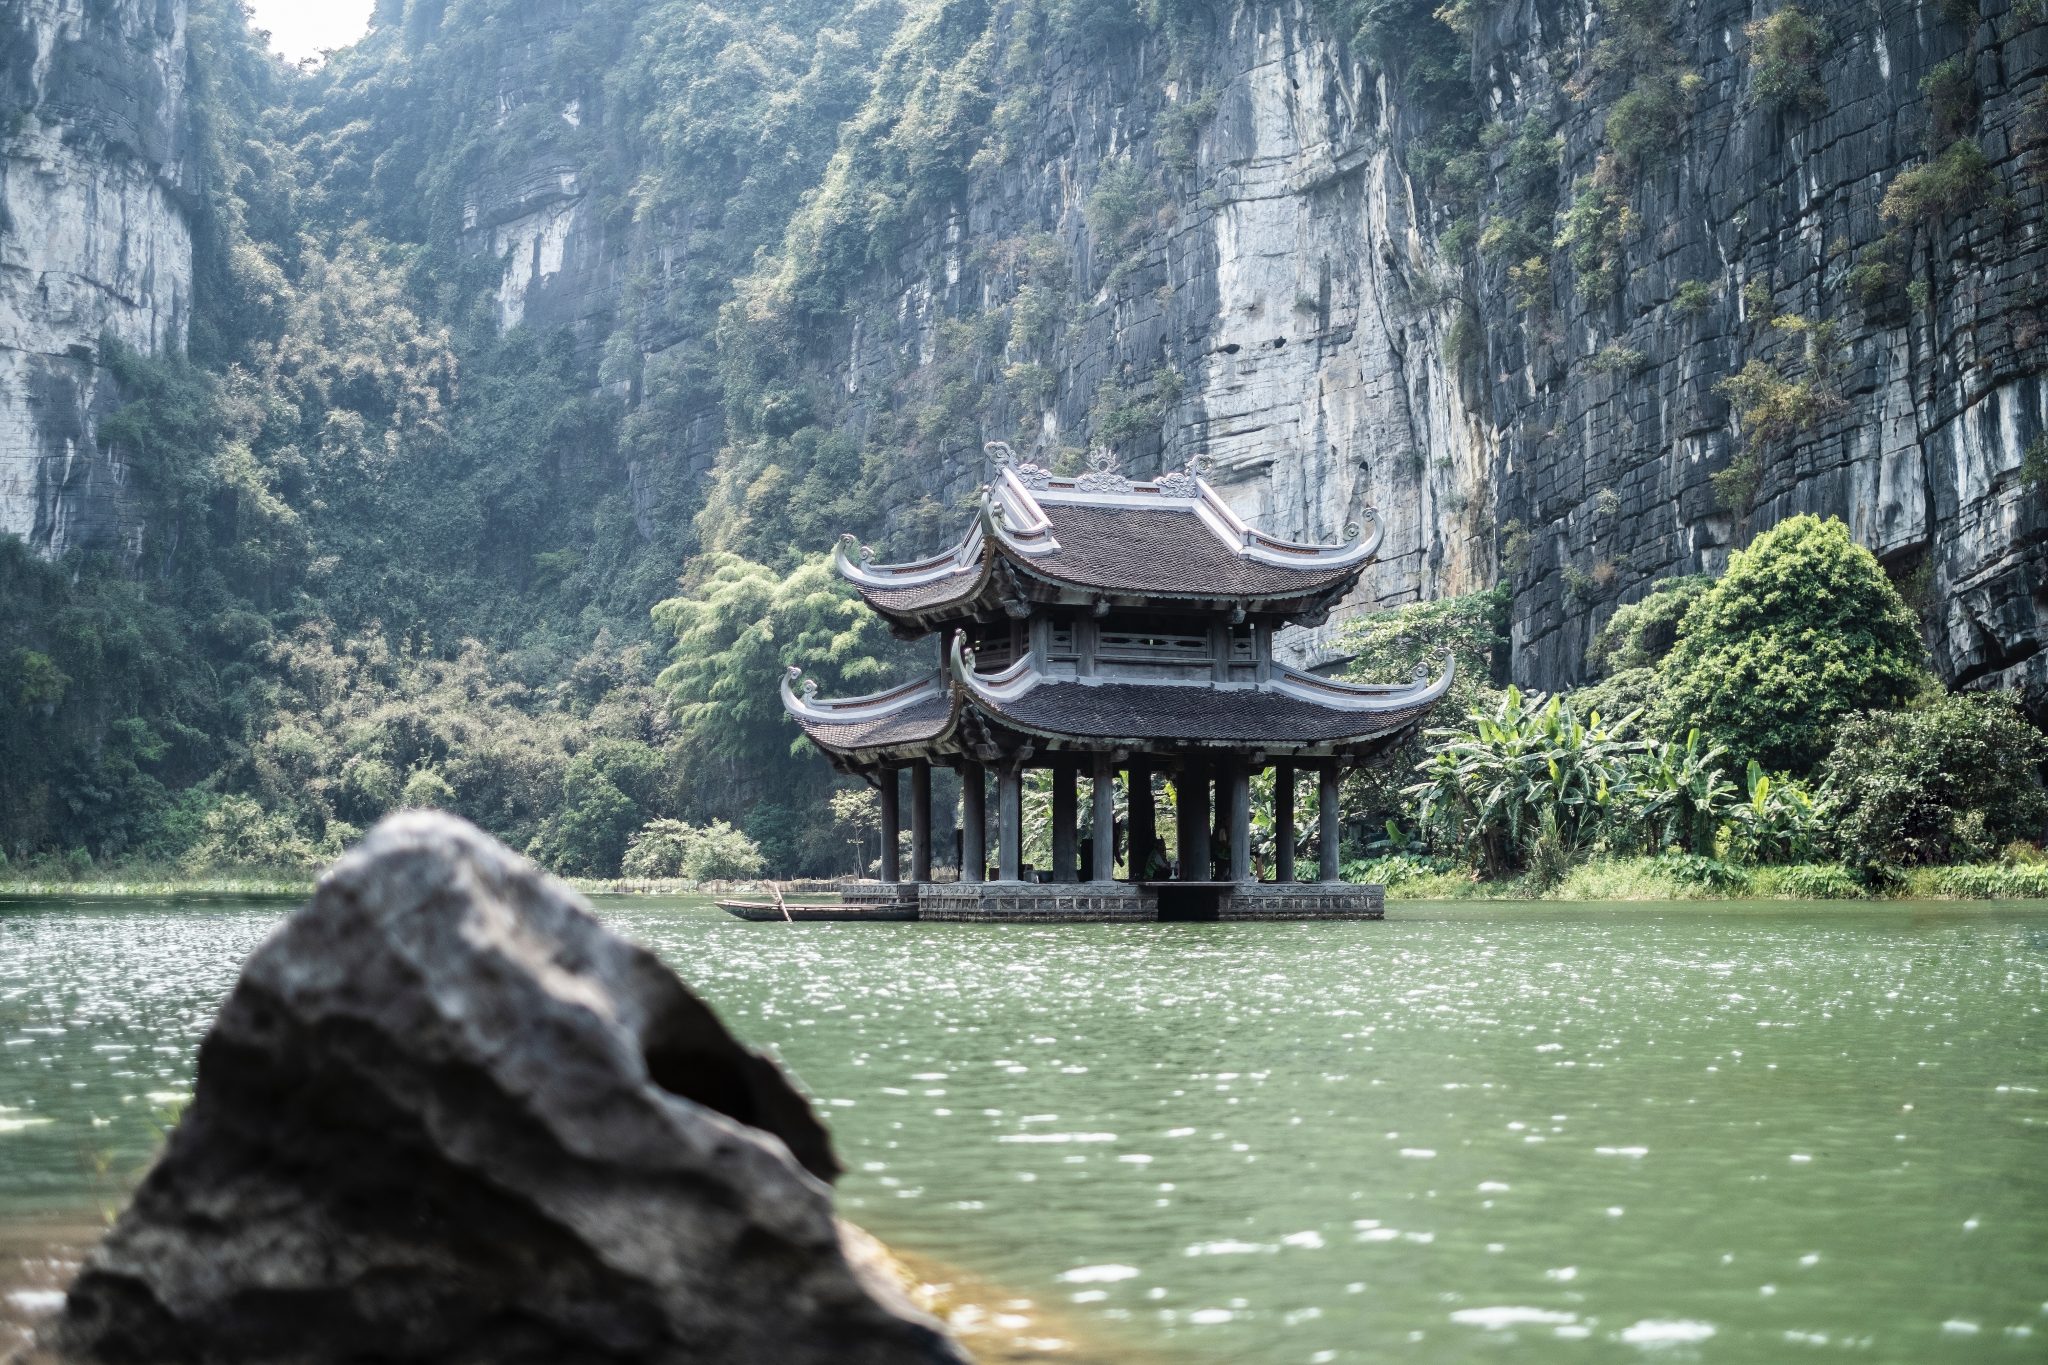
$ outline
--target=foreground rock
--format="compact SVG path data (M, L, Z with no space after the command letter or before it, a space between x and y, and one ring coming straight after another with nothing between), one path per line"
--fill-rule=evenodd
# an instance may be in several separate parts
M827 1183L837 1172L824 1129L773 1063L737 1043L708 1008L650 954L601 928L574 894L471 827L442 815L408 814L386 821L325 877L314 898L253 954L201 1050L195 1098L134 1202L74 1282L53 1343L64 1356L109 1361L517 1361L954 1362L963 1358L891 1285L846 1255Z

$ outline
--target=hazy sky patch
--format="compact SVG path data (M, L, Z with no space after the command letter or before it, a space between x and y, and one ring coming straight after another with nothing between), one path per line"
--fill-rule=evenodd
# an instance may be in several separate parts
M346 46L364 34L374 0L248 0L253 26L270 31L272 48L291 61L317 56L323 50Z

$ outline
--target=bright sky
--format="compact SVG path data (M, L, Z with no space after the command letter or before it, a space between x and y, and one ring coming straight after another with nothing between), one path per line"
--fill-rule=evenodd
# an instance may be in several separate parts
M322 50L346 46L364 35L374 0L247 0L254 27L270 31L272 47L292 63L306 57L317 57Z

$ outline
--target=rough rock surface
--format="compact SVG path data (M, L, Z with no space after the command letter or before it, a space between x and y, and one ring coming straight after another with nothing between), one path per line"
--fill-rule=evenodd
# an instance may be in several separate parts
M463 822L417 812L389 818L327 874L314 897L253 954L201 1050L195 1098L134 1201L73 1284L55 1343L66 1356L107 1361L531 1361L956 1362L962 1359L936 1326L850 1257L832 1212L829 1140L805 1101L768 1059L748 1050L650 953L603 930L573 893Z
M925 549L985 473L979 441L1008 438L1045 453L1094 441L1105 389L1159 408L1159 435L1128 438L1126 460L1139 473L1207 451L1226 497L1261 529L1294 538L1331 539L1368 502L1382 510L1388 539L1352 610L1511 582L1515 678L1545 688L1581 678L1585 645L1609 613L1667 574L1715 570L1754 533L1798 511L1840 515L1921 600L1934 666L1952 682L2025 687L2048 708L2048 495L2022 469L2048 425L2048 233L2043 230L2048 25L2033 1L1804 0L1827 34L1814 73L1822 100L1780 108L1759 97L1749 25L1783 8L1776 0L1699 0L1661 7L1673 72L1686 75L1683 117L1628 186L1613 289L1585 291L1556 236L1600 160L1619 89L1592 71L1621 7L1598 0L1507 0L1470 6L1476 109L1510 133L1530 125L1561 140L1556 186L1530 231L1550 278L1528 305L1505 260L1443 247L1457 216L1479 229L1525 207L1508 201L1506 144L1494 146L1474 205L1456 206L1421 168L1447 117L1347 46L1311 0L1216 2L1180 34L1046 45L1016 74L986 75L992 100L1028 79L1030 116L997 153L976 160L956 201L852 287L853 305L809 377L830 422L858 434L967 375L987 398L966 432L915 442L866 534L895 533L890 551ZM641 169L602 161L642 111L609 108L587 63L558 70L552 40L596 41L607 62L636 39L628 17L588 34L584 6L533 5L493 49L501 69L468 74L495 94L478 116L509 130L460 191L464 245L498 265L500 322L578 330L594 353L626 327L652 364L680 338L632 320L629 283L683 272L700 229L689 219L635 221L603 194ZM163 158L95 155L90 124L41 96L38 115L8 148L6 209L20 221L107 223L112 205L147 231L54 236L83 267L43 271L129 328L180 317L178 271L141 249L175 226L150 198ZM106 516L121 464L86 441L91 369L61 357L100 327L13 285L29 342L0 337L0 366L54 368L54 380L0 380L0 530L21 527L47 552ZM1776 315L1838 324L1838 406L1770 450L1749 506L1731 510L1710 483L1741 447L1721 384L1752 359L1783 362L1796 345L1750 305L1760 289ZM1982 149L1995 184L1981 205L1909 225L1894 247L1899 278L1883 299L1868 298L1853 273L1893 230L1878 208L1897 176L1927 161L1933 100L1922 81L1954 60L1976 92L1959 129ZM184 5L26 0L2 59L10 90L56 90L59 51L141 52L145 11L173 43ZM1056 318L1038 339L1012 328L1001 355L962 358L957 324L1013 309L1024 281L1014 244L1045 236L1063 256ZM645 536L647 487L710 470L722 442L722 398L708 392L697 409L673 414L665 448L623 474ZM1157 195L1127 240L1102 241L1084 209L1109 168L1140 170ZM53 187L120 182L93 213L39 207L26 176L39 147ZM939 8L1004 52L1029 6L958 1ZM425 42L467 13L436 0L387 0L378 13ZM505 114L516 107L583 134L554 149ZM162 98L115 100L142 132L165 129ZM0 236L0 284L43 278L14 263L27 236ZM1019 366L1046 376L1028 399L1004 381ZM1327 639L1293 641L1314 658Z
M0 9L0 534L18 534L40 553L54 557L77 545L116 545L132 559L142 551L145 531L126 452L101 443L97 424L119 401L100 353L104 336L144 353L185 344L192 298L191 133L185 116L186 4L145 0L14 0Z
M1021 282L1001 244L1048 233L1066 254L1065 322L1041 345L1018 342L975 374L993 386L1010 364L1043 365L1053 380L1035 411L1000 393L980 412L981 437L1020 438L1042 450L1089 445L1104 382L1144 400L1163 366L1179 378L1156 442L1140 436L1125 452L1139 470L1209 452L1216 480L1246 519L1278 535L1329 539L1368 502L1386 514L1388 541L1352 610L1512 582L1515 678L1549 688L1583 677L1585 645L1610 611L1670 574L1715 570L1753 534L1798 511L1840 516L1922 600L1936 669L1962 685L2017 685L2048 701L2048 499L2020 475L2025 452L2048 428L2045 191L2027 147L2048 80L2048 23L2012 0L1985 0L1967 20L1954 7L1892 0L1807 0L1828 33L1815 73L1826 103L1817 113L1760 101L1746 26L1781 7L1750 0L1700 0L1668 8L1671 61L1691 77L1681 129L1630 184L1614 291L1584 291L1560 247L1539 306L1522 306L1504 260L1448 257L1441 245L1454 213L1413 169L1444 119L1349 51L1313 4L1220 4L1177 53L1159 38L1034 54L1036 123L971 175L958 205L864 284L819 379L855 432L944 378L948 323L1009 306ZM1586 78L1613 20L1598 0L1510 0L1473 7L1477 104L1509 131L1532 121L1562 143L1555 201L1542 205L1537 240L1562 231L1576 193L1593 179L1618 91ZM1766 289L1775 314L1838 324L1840 405L1769 452L1752 505L1731 510L1709 482L1741 449L1723 382L1754 357L1783 362L1795 347L1743 298ZM1926 161L1932 102L1921 82L1950 58L1969 69L1979 99L1968 125L1996 179L1985 205L1905 230L1892 298L1867 300L1850 274L1891 228L1877 208L1898 174ZM558 265L673 252L661 235L599 241L578 217L528 218L532 248L508 253L504 298L530 323L602 329L607 294L629 272ZM976 441L962 440L906 459L890 515L957 504L985 475ZM1151 224L1127 244L1099 241L1083 210L1106 168L1128 162L1162 189ZM1494 152L1476 223L1519 210L1503 193L1506 147ZM1206 110L1177 162L1162 150L1161 130L1196 106ZM480 202L518 197L510 187L478 186ZM707 459L699 425L687 459ZM1002 49L1006 10L988 19ZM1311 658L1328 638L1293 641Z

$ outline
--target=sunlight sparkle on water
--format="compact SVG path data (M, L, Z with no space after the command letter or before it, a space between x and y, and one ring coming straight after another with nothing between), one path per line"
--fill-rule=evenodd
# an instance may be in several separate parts
M752 925L694 903L613 901L602 912L678 966L743 1037L778 1054L817 1099L849 1171L839 1182L842 1211L908 1251L1066 1313L1055 1335L1032 1312L985 1305L1024 1339L1076 1336L1090 1360L1459 1364L1483 1357L1556 1365L1591 1359L1769 1363L1818 1350L1894 1362L2037 1359L2048 1251L2037 1210L2048 1205L2039 1136L2047 1121L2048 914L1949 907L1698 909L1399 907L1385 924L1142 926ZM141 1169L165 1116L191 1093L193 1050L241 959L274 922L275 908L134 905L0 910L0 1209L90 1211L97 1196L78 1154L95 1150L120 1180Z

